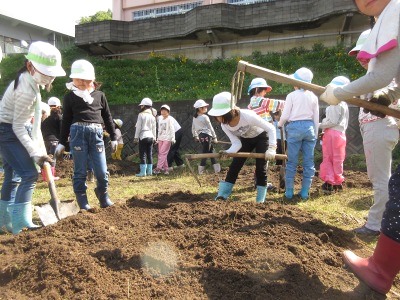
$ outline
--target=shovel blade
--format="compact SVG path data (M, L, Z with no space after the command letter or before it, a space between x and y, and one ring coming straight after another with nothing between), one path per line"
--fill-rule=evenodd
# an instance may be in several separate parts
M35 206L35 210L36 210L43 225L46 226L57 223L59 219L58 219L54 210L54 209L50 203L40 206ZM73 200L69 202L60 202L59 205L59 211L60 219L61 219L65 218L69 216L76 215L79 211L79 209Z

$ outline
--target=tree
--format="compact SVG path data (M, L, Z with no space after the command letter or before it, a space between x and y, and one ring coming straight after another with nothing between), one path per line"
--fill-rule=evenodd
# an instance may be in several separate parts
M100 21L111 20L112 20L112 12L109 8L108 11L100 11L91 16L86 17L82 17L79 21L79 24L83 24Z

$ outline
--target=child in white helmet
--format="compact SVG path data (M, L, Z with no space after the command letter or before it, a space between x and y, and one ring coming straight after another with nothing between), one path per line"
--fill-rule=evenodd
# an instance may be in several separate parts
M17 234L24 228L34 228L39 227L32 222L32 196L38 177L38 171L35 164L42 166L44 162L52 162L51 158L47 155L40 129L41 119L41 102L40 87L45 87L47 91L51 91L51 84L56 77L66 75L61 65L61 54L53 45L43 42L35 42L30 45L24 66L19 70L15 80L8 86L0 103L0 151L4 166L4 178L1 190L0 211L0 228ZM25 125L34 115L34 120L32 132L32 137L28 135ZM18 188L13 183L13 178L16 173L22 178Z
M359 61L368 62L368 70L367 74L343 87L331 85L327 86L320 99L332 105L355 96L363 95L381 89L385 89L383 98L392 102L397 101L400 97L400 46L400 2L396 0L379 0L375 1L355 0L355 3L362 14L376 18L376 23L367 38L356 57ZM400 212L400 164L390 177L388 187L389 199L386 205L383 215L379 237L373 255L368 258L361 258L348 250L343 253L344 262L357 277L378 293L385 294L390 290L394 279L400 270L400 224L399 220ZM394 78L395 86L387 88ZM379 101L380 96L371 98ZM387 131L383 131L381 135L386 135Z
M50 115L43 121L41 125L41 129L46 149L48 154L54 156L56 148L59 142L61 127L62 117L61 104L60 100L56 97L49 97L48 104L50 108ZM53 176L56 176L55 167L56 166L52 165L51 169ZM42 175L44 180L46 180L44 170L42 170ZM55 181L59 177L54 177Z
M86 183L87 171L87 164L89 157L93 163L94 173L97 180L97 186L95 189L95 193L100 203L100 208L105 208L113 205L108 194L108 175L103 137L103 132L102 123L104 123L106 130L110 135L112 152L116 151L118 142L117 141L113 121L105 94L99 90L100 85L95 80L95 71L93 66L88 60L77 60L72 64L70 77L73 81L66 84L67 88L71 91L64 97L63 106L63 120L61 130L60 142L56 150L56 156L58 157L63 153L70 135L70 147L73 153L74 166L73 187L79 207L84 210L91 210L86 193L87 187Z
M193 117L192 128L192 134L196 142L200 142L202 145L202 153L213 153L214 149L212 143L217 143L217 138L213 127L207 114L206 115L209 105L204 100L200 99L195 102L194 107L196 111ZM213 166L215 174L221 171L221 166L217 162L215 158L211 158L211 162ZM203 174L205 169L207 159L202 159L198 168L199 174Z
M114 124L115 128L116 137L117 141L117 148L115 152L111 154L112 158L113 159L118 160L122 160L122 158L121 156L124 145L123 136L122 138L121 128L123 125L123 121L120 119L113 119Z
M309 191L315 171L314 164L314 151L316 143L316 139L318 134L319 116L319 110L318 99L316 95L310 91L295 87L293 88L296 90L287 95L284 108L280 119L278 123L279 128L283 126L287 123L286 127L287 135L287 151L288 159L286 164L285 185L285 197L289 199L293 199L295 174L297 173L298 158L301 151L303 158L303 170L302 187L299 196L304 200L308 199L309 195ZM295 79L310 83L313 78L313 73L308 69L303 67L297 70L292 76Z
M319 126L324 132L322 139L322 151L323 159L320 166L319 177L325 182L322 186L322 190L328 193L335 190L338 191L342 190L342 184L344 180L343 171L343 164L346 153L346 135L345 133L348 126L349 110L346 102L342 101L337 105L331 105L326 108L326 116L322 121ZM338 76L333 79L331 83L339 86L348 84L350 80L343 76Z
M162 114L158 118L158 128L157 139L156 143L158 144L158 160L156 169L152 172L155 174L160 174L164 169L164 174L167 175L169 174L167 156L172 144L176 143L175 142L175 130L173 121L170 117L170 107L165 104L161 106L160 113Z
M153 113L152 106L153 104L151 98L144 98L139 105L141 111L138 116L134 138L134 142L139 144L140 169L140 173L136 174L137 177L142 177L153 174L153 144L156 138L156 119Z
M231 93L227 92L223 92L214 96L211 110L207 113L211 116L214 116L216 120L220 123L223 130L229 138L232 144L230 148L225 151L226 153L247 152L251 152L254 150L258 153L265 153L265 159L256 159L256 188L257 190L256 203L264 203L267 193L267 176L266 167L267 161L275 159L276 149L276 131L273 125L260 117L253 111L245 109L241 109L235 106L231 107ZM227 173L225 180L220 182L218 192L216 199L221 199L225 200L231 195L233 187L237 179L238 175L247 158L234 157Z
M262 118L269 122L273 122L271 114L279 110L282 110L284 106L284 100L278 100L266 98L266 94L272 91L272 87L268 85L265 79L261 78L254 78L251 83L248 89L248 93L250 96L250 102L247 109L250 109L257 113Z

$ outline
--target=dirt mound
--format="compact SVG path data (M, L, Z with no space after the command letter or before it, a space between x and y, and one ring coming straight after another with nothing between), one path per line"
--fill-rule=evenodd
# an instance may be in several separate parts
M294 206L286 206L271 202L261 205L250 203L206 201L188 191L167 193L129 199L125 205L118 205L92 213L82 213L59 222L55 225L14 236L0 236L0 299L9 299L208 299L359 299L369 293L362 289L352 290L357 281L343 268L340 254L343 249L359 247L348 233L334 227L330 227Z

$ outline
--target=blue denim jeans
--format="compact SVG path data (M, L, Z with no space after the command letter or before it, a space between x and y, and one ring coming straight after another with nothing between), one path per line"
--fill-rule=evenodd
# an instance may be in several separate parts
M73 153L74 166L73 185L74 192L81 195L86 193L87 187L86 183L87 169L88 162L90 157L93 164L94 174L97 180L97 190L101 193L106 193L108 186L108 176L105 152L105 148L103 138L103 130L101 126L72 124L70 130L70 147Z
M23 203L31 201L33 193L38 177L38 170L37 170L33 160L29 155L26 149L15 135L12 129L12 124L4 123L0 123L0 153L2 157L4 168L4 179L1 191L2 200L9 201L15 196L15 203ZM18 189L17 187L19 182L20 182Z
M315 174L314 161L314 151L316 143L316 139L313 120L305 120L303 121L295 121L291 122L286 126L287 134L287 154L288 158L286 168L286 188L294 188L294 181L297 169L299 154L302 153L303 161L303 172L302 187L311 187L312 178Z

